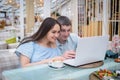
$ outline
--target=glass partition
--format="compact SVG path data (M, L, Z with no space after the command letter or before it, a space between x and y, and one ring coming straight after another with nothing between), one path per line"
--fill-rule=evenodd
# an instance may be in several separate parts
M112 38L112 36L116 34L120 36L120 26L119 28L120 24L120 0L106 0L106 4L108 5L103 5L105 2L105 0L83 0L85 1L81 0L78 0L78 31L79 35L83 37L90 36L97 36L102 35L103 29L104 31L103 26L103 24L107 24L109 26L105 26L107 27L107 31L110 36L110 41ZM106 13L102 13L104 12L103 9L104 6L106 6ZM103 20L105 16L107 18L105 23ZM104 15L108 15L108 17L106 16Z

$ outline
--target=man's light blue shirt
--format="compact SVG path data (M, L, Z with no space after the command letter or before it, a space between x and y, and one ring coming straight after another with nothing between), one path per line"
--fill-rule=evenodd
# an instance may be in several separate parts
M57 46L61 52L62 54L66 51L67 51L71 50L76 51L78 41L79 37L78 35L74 33L70 33L70 35L64 44L61 44L57 39Z
M27 42L29 43L25 43L19 46L16 50L17 51L15 51L18 56L22 55L21 54L29 58L32 64L32 62L37 62L45 59L52 58L56 56L62 55L61 54L58 48L47 48L40 45L35 42Z

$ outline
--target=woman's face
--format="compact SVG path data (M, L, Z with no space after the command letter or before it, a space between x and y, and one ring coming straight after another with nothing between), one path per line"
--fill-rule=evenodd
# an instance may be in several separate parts
M60 26L57 24L55 24L53 28L48 32L46 37L49 42L55 43L59 35L60 30Z

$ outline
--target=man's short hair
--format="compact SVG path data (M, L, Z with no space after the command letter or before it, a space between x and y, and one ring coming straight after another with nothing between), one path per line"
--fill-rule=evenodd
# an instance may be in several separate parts
M69 18L65 16L59 16L57 19L57 20L61 25L65 25L68 26L72 25L72 24Z

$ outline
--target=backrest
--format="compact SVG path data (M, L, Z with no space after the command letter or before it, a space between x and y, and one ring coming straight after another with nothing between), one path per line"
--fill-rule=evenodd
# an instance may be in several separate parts
M5 49L7 50L0 50L0 80L2 80L2 72L6 70L11 70L12 69L19 68L19 63L20 65L19 60L19 58L17 56L14 52L9 51L9 49Z

